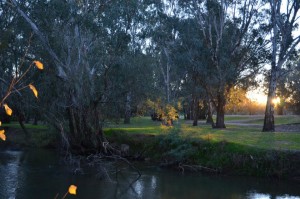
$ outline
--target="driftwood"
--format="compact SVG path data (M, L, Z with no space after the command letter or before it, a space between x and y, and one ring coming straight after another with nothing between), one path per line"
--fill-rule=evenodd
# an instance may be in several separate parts
M219 173L219 170L207 167L200 165L190 165L179 163L178 167L182 172L183 173L184 173L186 168L187 170L196 172L201 171L212 173Z
M167 161L160 164L161 167L170 168L178 168L183 174L187 169L187 171L198 172L216 173L217 173L221 172L217 169L211 168L205 166L199 165L194 165L184 164L181 162L176 161L172 161L168 162Z

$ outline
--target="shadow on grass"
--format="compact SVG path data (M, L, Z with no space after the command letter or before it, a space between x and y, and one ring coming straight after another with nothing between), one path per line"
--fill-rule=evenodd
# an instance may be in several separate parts
M300 153L295 151L281 150L261 148L240 143L230 142L220 138L216 139L215 134L225 131L223 130L214 130L214 132L210 132L206 129L203 136L196 136L192 133L182 132L180 128L171 128L168 133L155 135L126 133L125 131L111 131L108 135L110 141L122 144L129 144L132 157L143 152L143 158L150 158L153 162L157 162L162 165L179 169L184 165L188 165L188 168L193 168L196 164L198 168L208 168L221 174L240 175L283 178L300 178ZM270 135L273 137L276 135Z

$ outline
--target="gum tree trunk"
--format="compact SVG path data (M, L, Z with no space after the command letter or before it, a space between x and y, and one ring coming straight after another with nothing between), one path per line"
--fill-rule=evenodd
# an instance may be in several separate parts
M211 124L213 128L215 126L212 115L212 106L211 102L207 102L207 117L206 122L207 124Z
M262 131L265 132L271 132L275 131L274 111L274 103L272 103L272 101L275 97L276 88L277 76L276 72L277 74L276 66L275 62L272 62L271 76L269 85L269 89L267 101L265 113L263 129Z
M199 101L197 97L194 97L193 102L193 126L197 126L198 124L198 120L199 106Z
M128 92L126 96L125 112L124 123L125 124L130 124L131 112L131 92Z
M270 1L271 15L272 37L272 49L271 72L269 87L268 96L265 113L264 124L262 131L265 132L271 132L275 131L274 114L274 105L272 102L276 95L276 89L277 79L279 75L280 70L284 64L292 54L296 47L300 42L300 36L294 36L293 34L294 28L297 23L297 17L300 6L299 1L290 1L294 3L289 3L286 7L282 6L283 1ZM285 18L282 18L282 9L286 9L285 12L289 14L285 14Z
M217 108L216 106L217 116L216 121L215 128L226 128L225 123L224 116L225 118L225 107L226 101L225 97L223 93L219 93L217 97Z

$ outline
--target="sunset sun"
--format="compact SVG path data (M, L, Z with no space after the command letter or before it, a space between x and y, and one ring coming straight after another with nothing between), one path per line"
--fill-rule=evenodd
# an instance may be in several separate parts
M247 97L251 100L256 102L260 104L265 104L267 101L267 95L265 95L263 91L260 89L254 89L256 90L251 90L247 92Z

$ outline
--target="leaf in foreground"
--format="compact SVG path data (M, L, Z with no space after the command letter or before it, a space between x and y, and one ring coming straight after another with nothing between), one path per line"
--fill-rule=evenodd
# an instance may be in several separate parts
M73 185L70 185L69 190L68 190L70 194L76 195L77 186Z
M12 114L12 109L6 104L3 105L5 109L7 115L11 116Z
M4 142L6 139L6 135L4 133L6 132L4 130L0 130L0 140L1 138Z
M34 94L37 99L38 97L38 92L36 88L31 84L29 84L29 88L31 89Z
M43 64L39 61L33 61L38 69L43 70L44 69Z

